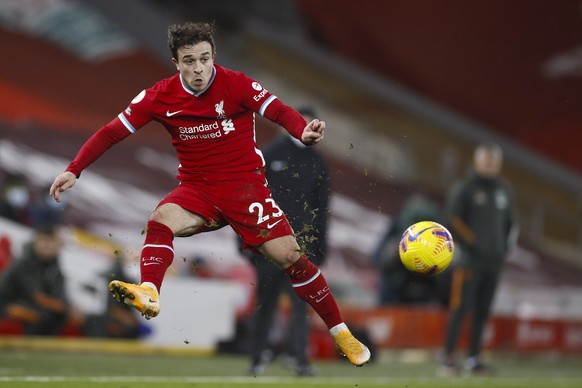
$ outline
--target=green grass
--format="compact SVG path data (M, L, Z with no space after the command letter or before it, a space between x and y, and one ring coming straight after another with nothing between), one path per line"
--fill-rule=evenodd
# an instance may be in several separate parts
M496 355L491 359L499 371L495 377L483 378L467 377L443 379L435 377L435 361L430 357L416 357L412 360L401 353L387 353L376 361L361 368L355 368L345 361L316 362L317 377L296 378L284 366L276 362L270 365L264 375L257 377L249 376L244 373L248 363L247 357L238 356L191 356L99 354L83 352L49 352L10 350L0 350L0 387L110 387L124 388L137 387L233 387L237 388L252 387L266 388L271 387L283 388L288 387L368 387L409 388L422 387L441 388L448 387L567 388L582 387L581 357L562 358L558 357L526 357L513 355Z

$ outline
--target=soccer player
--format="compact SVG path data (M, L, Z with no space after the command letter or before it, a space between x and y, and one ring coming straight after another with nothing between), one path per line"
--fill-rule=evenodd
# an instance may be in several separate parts
M163 199L148 217L147 231L140 259L141 281L138 285L115 280L110 283L110 291L117 300L135 308L148 320L160 313L159 294L164 276L174 257L173 239L213 230L230 225L246 246L260 252L288 273L297 296L309 303L327 325L339 351L358 367L370 360L370 350L352 335L342 318L335 300L322 273L300 250L292 229L282 210L272 198L264 174L264 159L255 142L255 114L259 114L280 125L308 147L319 143L324 137L325 122L315 119L308 124L298 112L285 104L256 81L243 74L215 64L216 51L213 24L188 22L182 25L171 25L168 29L168 46L178 73L139 93L124 111L90 137L64 172L56 177L50 189L50 194L58 203L62 192L72 187L83 171L109 148L137 131L151 120L161 123L170 134L179 159L178 178L180 184Z

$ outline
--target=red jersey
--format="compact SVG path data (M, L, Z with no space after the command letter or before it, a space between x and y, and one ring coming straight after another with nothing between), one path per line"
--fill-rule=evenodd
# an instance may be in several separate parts
M139 93L118 117L98 131L82 148L67 170L79 176L82 170L99 157L106 149L152 121L160 122L170 134L179 159L178 179L187 181L210 177L220 179L223 174L229 175L233 173L256 171L265 165L262 154L256 146L255 125L255 112L281 125L293 136L300 139L306 123L300 114L283 103L257 82L240 72L233 71L215 64L212 76L207 89L197 93L186 85L179 74L160 81L150 88Z

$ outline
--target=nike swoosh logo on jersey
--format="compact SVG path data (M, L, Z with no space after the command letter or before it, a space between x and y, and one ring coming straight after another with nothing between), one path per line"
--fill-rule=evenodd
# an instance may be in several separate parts
M156 262L147 262L142 264L145 266L154 265L160 265L160 263Z
M315 300L316 303L318 303L331 294L329 293L326 294L322 297L318 299Z
M272 228L276 225L282 221L283 220L278 220L278 221L272 224L267 223L267 229L271 229Z
M414 242L421 234L430 229L432 229L436 228L435 226L431 226L421 230L419 232L415 234L410 234L408 239L410 242Z
M174 112L170 112L169 109L166 113L167 118L168 117L171 117L183 111L181 110L176 111Z

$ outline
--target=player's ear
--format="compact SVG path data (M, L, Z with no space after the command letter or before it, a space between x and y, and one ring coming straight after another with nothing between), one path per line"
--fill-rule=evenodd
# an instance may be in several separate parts
M176 58L172 58L172 63L176 66L177 70L179 70L178 63L178 62Z

